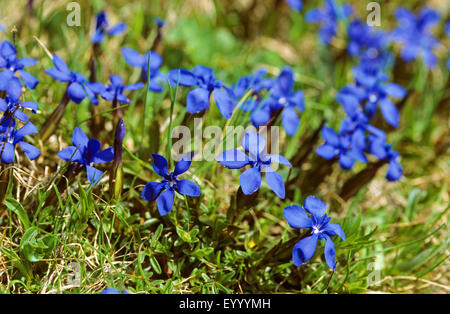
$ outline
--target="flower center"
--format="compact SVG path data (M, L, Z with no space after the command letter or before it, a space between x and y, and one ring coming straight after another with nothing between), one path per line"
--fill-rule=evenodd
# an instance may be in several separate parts
M286 97L281 97L278 101L279 104L284 106L285 105L287 104L287 100Z
M321 232L320 231L319 227L315 226L313 226L313 234L317 234Z
M378 98L376 94L372 93L369 95L369 98L370 102L376 102Z

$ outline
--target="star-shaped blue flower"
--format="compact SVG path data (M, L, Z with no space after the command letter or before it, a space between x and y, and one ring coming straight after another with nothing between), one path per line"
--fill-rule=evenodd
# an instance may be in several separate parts
M73 163L77 162L86 168L87 176L90 184L95 185L99 182L103 174L103 172L93 167L92 164L96 164L107 163L113 160L114 156L114 151L112 147L100 151L101 147L101 143L96 139L89 139L80 127L76 127L72 136L72 142L73 146L70 146L58 152L58 157L66 161Z
M167 214L171 211L175 195L175 191L181 194L194 197L200 196L201 192L200 187L195 182L185 179L179 180L178 176L186 172L190 168L192 161L193 153L191 152L183 155L177 163L173 172L169 173L168 170L168 162L163 156L156 154L152 154L153 164L153 168L156 173L164 179L160 182L150 182L146 184L142 192L141 197L146 201L152 201L157 200L157 207L159 212L162 216Z
M17 52L15 47L8 41L4 41L0 43L0 69L5 68L0 74L0 90L6 90L9 96L17 100L21 94L22 84L19 78L14 75L18 72L24 83L29 89L34 89L40 81L23 69L26 67L36 65L37 60L30 58L17 58Z
M128 103L132 102L122 93L125 91L136 90L141 88L145 85L141 82L124 86L123 80L120 76L114 75L110 75L110 82L104 90L100 93L101 97L109 101L113 101L116 100L121 103Z
M68 83L67 93L69 97L74 103L78 104L82 102L87 95L92 104L97 105L98 101L95 95L97 91L96 87L99 84L93 83L89 83L87 79L82 74L70 71L70 70L64 60L55 54L53 54L53 63L56 68L50 68L45 70L45 72L56 80L59 81Z
M169 81L172 86L177 86L177 80L179 86L192 87L197 86L192 90L188 92L186 103L187 111L190 113L196 113L201 112L209 108L210 102L210 98L211 92L219 110L223 117L227 119L231 118L235 104L232 91L222 82L216 79L216 77L211 68L200 65L194 67L192 72L186 69L176 69L169 71L168 75Z
M24 126L19 129L16 128L16 123L14 119L8 118L3 118L0 127L0 147L1 161L4 163L10 163L14 162L15 152L15 147L17 143L22 149L27 157L32 160L36 159L40 154L40 150L34 146L24 141L24 137L31 134L38 133L37 129L31 122L27 122Z
M96 44L103 42L105 35L113 36L121 34L126 30L126 24L122 22L115 25L110 28L109 29L109 24L107 16L107 14L103 11L97 15L96 20L96 27L94 32L92 35L92 41L95 45Z
M386 143L386 137L382 136L368 135L369 145L369 152L381 160L385 160L389 163L388 168L386 175L386 179L389 181L397 181L402 177L403 173L403 169L400 162L399 163L400 154L392 149L392 145Z
M266 144L265 138L261 135L255 132L247 132L242 139L242 147L248 154L236 149L227 150L217 156L216 159L221 165L230 169L240 169L249 165L250 167L240 175L240 185L244 194L248 195L252 194L258 190L261 184L261 173L265 171L265 177L268 185L277 196L281 198L285 198L285 188L282 176L277 173L271 166L274 162L291 167L292 166L286 158L280 155L270 154L264 151Z
M398 8L395 13L395 15L399 23L397 28L391 32L390 36L391 40L403 44L401 55L404 61L411 61L418 58L420 54L425 64L429 68L435 67L437 63L436 57L433 51L439 44L438 40L434 37L430 31L431 28L439 22L440 17L437 12L429 8L424 8L415 16L412 12L405 8Z
M138 52L130 48L124 47L121 51L124 58L127 63L132 66L141 69L142 73L142 78L145 82L147 79L147 69L150 68L150 73L149 90L155 92L160 92L164 89L160 82L165 82L166 78L164 74L160 73L159 70L162 64L162 58L157 52L153 51L150 52L150 61L149 58L149 52L142 55ZM150 62L150 64L147 63Z
M319 199L313 196L308 196L304 203L304 209L299 205L294 205L286 207L283 212L285 218L291 227L299 229L309 229L311 235L297 242L293 249L292 258L295 266L301 266L313 257L316 250L317 242L321 240L325 240L325 248L324 252L326 262L329 267L334 270L336 269L335 254L335 246L330 237L337 235L345 242L345 234L340 225L329 222L331 218L325 214L327 205ZM309 218L307 213L310 213Z
M321 26L319 30L319 37L324 44L329 44L338 31L338 21L348 18L351 14L353 10L352 6L347 4L340 6L337 4L335 0L325 0L323 8L316 8L311 10L306 13L306 21L309 23L321 23Z
M0 98L0 111L5 113L4 116L17 118L19 120L23 122L27 122L29 120L29 116L20 109L23 108L31 109L33 113L36 113L38 108L38 103L34 102L22 102L18 100L14 99L10 97L6 97L5 99Z
M266 124L270 119L273 112L281 110L281 121L286 133L290 136L295 135L300 125L300 120L298 112L301 113L305 110L305 104L304 93L301 91L293 91L294 82L294 72L289 66L285 66L275 81L271 84L270 95L264 102L261 108L254 111L251 116L252 123L256 126L260 126Z

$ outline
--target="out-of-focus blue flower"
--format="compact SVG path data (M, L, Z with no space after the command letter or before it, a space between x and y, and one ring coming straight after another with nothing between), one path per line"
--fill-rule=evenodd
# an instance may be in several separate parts
M241 151L236 149L227 150L220 154L216 158L221 165L230 169L240 169L250 164L250 168L244 171L240 176L240 185L244 194L248 195L257 191L261 184L261 173L265 171L265 176L267 183L274 193L281 198L285 198L285 188L282 176L270 167L274 163L291 166L290 162L284 157L280 155L271 155L264 151L266 143L265 138L261 135L255 132L247 132L242 139L242 146L248 155Z
M370 67L370 69L378 69L382 70L392 59L392 54L386 49L388 42L388 37L385 32L378 30L374 27L370 26L358 19L353 21L349 24L347 32L348 32L349 42L347 46L347 49L351 56L359 56L360 65L364 67Z
M4 29L6 28L2 25L0 25L0 31L6 30Z
M124 58L127 63L132 66L141 69L143 77L142 79L146 80L148 75L147 70L149 67L150 71L149 90L156 92L160 92L164 89L160 82L165 82L166 78L159 70L162 64L162 58L157 52L153 51L150 52L150 61L149 58L149 52L142 55L138 52L130 48L124 47L121 51Z
M397 152L392 149L392 145L386 143L386 139L385 136L368 135L369 145L369 152L381 160L386 160L389 164L386 176L387 181L397 181L402 177L403 173L403 169L399 161L400 156L398 152Z
M301 11L303 7L303 3L302 0L286 0L286 1L291 8L295 11L297 12Z
M123 83L123 79L119 76L115 75L110 75L110 82L104 90L100 92L101 97L109 101L114 101L114 99L121 103L128 103L132 102L122 93L125 91L134 90L142 88L145 85L141 82L136 83L125 86Z
M153 168L156 173L164 179L160 182L150 182L146 184L142 192L141 197L146 201L152 201L157 200L157 207L161 216L165 215L171 211L175 195L175 191L181 194L194 197L200 196L201 192L200 187L194 182L186 179L180 180L176 177L186 172L190 168L192 161L193 153L191 152L183 155L177 163L173 172L168 173L168 162L163 156L156 154L152 154L153 164Z
M72 163L76 162L86 167L87 176L90 184L95 185L99 182L103 174L103 172L93 167L92 164L97 164L106 163L112 161L114 157L114 151L112 147L100 151L101 144L96 138L89 139L80 127L76 127L72 136L72 142L73 146L70 146L58 152L58 157L64 160Z
M301 91L293 91L294 81L294 72L289 66L285 66L282 70L275 82L274 81L270 90L270 95L264 102L261 108L253 112L251 116L252 123L256 126L264 125L270 120L272 112L281 110L281 118L282 124L286 132L290 137L296 134L300 124L300 120L297 111L301 113L304 111L305 107L304 93Z
M201 112L209 108L210 103L209 101L211 92L220 112L224 118L229 119L232 115L235 103L233 98L233 94L227 86L222 82L216 79L216 77L211 68L200 65L194 67L192 72L186 69L176 69L169 71L168 75L169 81L172 86L176 86L178 80L178 85L188 87L196 87L188 93L186 103L188 113L196 113Z
M95 96L97 89L98 83L89 83L86 77L79 73L71 72L64 60L55 54L53 54L53 63L56 68L50 68L45 70L46 73L58 81L67 82L68 86L67 93L69 97L74 103L79 104L87 95L92 104L97 105L98 101Z
M336 269L335 254L335 246L330 237L337 235L344 241L346 237L344 232L339 224L330 223L330 218L325 213L327 205L319 199L313 196L308 196L304 203L304 207L298 205L294 205L286 207L283 212L285 218L289 225L293 228L310 230L311 235L297 242L293 249L292 258L295 266L301 266L313 257L319 240L325 240L325 259L328 266L334 270ZM307 213L310 213L309 218Z
M391 40L403 44L401 55L404 61L411 61L417 58L420 54L425 64L429 69L435 67L437 63L436 57L433 51L439 44L438 40L433 36L430 30L439 21L440 17L437 12L429 8L423 8L416 17L412 12L405 8L398 8L395 13L395 15L399 23L397 28L390 33Z
M339 163L342 169L347 170L352 169L356 161L367 162L367 158L364 156L363 151L365 147L365 135L359 131L354 134L341 131L338 135L333 129L325 126L320 130L325 143L317 148L316 153L322 157L329 160L339 156Z
M166 23L165 20L159 17L154 17L153 19L154 23L158 26L157 27L161 28L165 26Z
M19 78L14 75L18 72L24 83L29 89L34 89L40 81L23 69L26 67L34 65L38 62L31 58L17 58L17 52L14 46L9 41L4 41L0 43L0 69L5 68L0 74L0 90L5 90L11 98L18 99L21 93L22 84Z
M28 122L23 126L19 129L16 128L16 121L12 118L2 118L2 122L0 126L0 145L1 163L10 163L14 162L15 148L17 143L22 149L27 157L32 160L36 159L40 154L40 150L34 146L24 141L24 137L31 134L38 133L37 128L30 122Z
M34 102L22 102L18 100L14 99L10 97L6 97L5 99L0 98L0 111L4 113L4 117L13 117L23 122L27 122L29 118L27 114L19 109L23 108L31 109L33 113L36 113L38 108L38 103Z
M99 293L100 294L131 294L126 290L125 290L122 292L121 292L114 288L106 288Z
M94 32L92 35L92 42L96 44L100 43L104 40L105 36L106 35L113 36L121 34L126 30L126 24L122 22L115 25L109 28L109 24L107 16L107 14L103 11L97 15L96 20L96 27Z
M394 127L398 127L400 118L400 113L389 97L397 98L401 98L405 97L406 93L405 89L401 86L392 82L385 83L389 76L377 70L373 73L359 67L355 67L354 70L355 79L358 85L348 85L339 91L337 98L338 102L342 105L345 111L349 116L359 108L360 104L363 104L363 111L370 120L375 114L379 104L382 115L387 122Z
M338 30L338 21L340 20L347 19L351 14L353 10L352 6L348 4L338 5L335 0L325 0L323 8L316 8L311 10L306 13L306 21L309 23L321 23L321 26L319 30L319 37L324 44L329 44L333 37L337 34Z

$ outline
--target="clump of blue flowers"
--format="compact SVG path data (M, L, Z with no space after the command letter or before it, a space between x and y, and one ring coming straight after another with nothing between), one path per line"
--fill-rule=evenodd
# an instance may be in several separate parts
M168 170L168 162L163 156L156 154L152 154L153 164L153 168L156 173L164 179L160 182L150 182L146 184L142 192L141 197L146 201L152 201L157 200L157 208L161 216L168 214L172 209L173 201L174 203L175 192L192 197L198 197L201 193L200 187L195 182L185 179L179 180L178 176L186 172L190 167L192 162L193 154L192 152L183 155L177 163L173 172L169 173Z
M285 219L291 227L298 229L309 229L308 235L297 243L293 248L292 259L295 266L301 266L312 258L316 250L318 241L325 240L325 246L324 253L326 262L329 267L334 270L336 269L335 254L335 246L331 238L337 234L345 242L345 234L340 225L329 222L332 219L325 214L327 206L323 201L313 196L308 196L305 201L303 207L299 205L294 205L286 207L283 212ZM307 216L309 212L310 217Z
M230 169L240 169L249 166L251 166L240 175L240 185L244 194L249 195L259 190L261 183L261 174L265 172L265 177L268 185L277 196L281 198L285 198L285 188L282 176L275 171L271 166L275 163L277 163L291 167L292 166L286 158L280 155L272 155L264 151L266 144L265 138L261 135L255 132L247 132L242 139L242 147L248 154L236 149L227 150L220 154L216 158L221 165Z

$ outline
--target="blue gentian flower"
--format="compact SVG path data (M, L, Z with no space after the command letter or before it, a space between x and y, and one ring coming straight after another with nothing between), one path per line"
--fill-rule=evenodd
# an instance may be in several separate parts
M121 51L124 58L127 63L132 66L141 69L142 73L142 78L145 82L147 79L147 68L150 68L150 73L149 90L155 92L160 92L164 89L160 82L165 82L166 80L165 76L159 72L159 70L162 64L162 58L157 52L153 51L150 52L150 63L148 66L149 58L149 52L142 55L138 52L130 48L124 47Z
M110 82L104 90L100 93L101 97L109 101L113 101L116 100L121 103L128 103L132 102L123 94L124 91L135 90L142 88L145 85L141 82L124 86L123 80L120 76L114 75L110 75Z
M209 101L211 93L220 112L224 118L229 119L232 115L235 103L233 99L233 95L229 88L222 82L216 79L216 77L211 68L200 65L194 67L192 72L186 69L176 69L169 71L168 75L169 81L172 86L177 86L177 80L179 86L192 87L196 86L196 88L188 92L186 103L187 111L190 113L196 113L201 112L209 108L210 103Z
M286 0L286 1L291 8L295 11L297 12L301 11L303 7L303 3L302 0Z
M326 262L329 267L334 270L336 269L335 254L335 247L331 237L337 235L345 242L345 234L340 225L329 222L331 218L325 214L327 205L319 199L313 196L308 196L304 203L304 209L299 205L294 205L286 207L283 212L284 216L288 223L293 228L302 229L306 228L310 230L310 235L295 244L292 255L294 265L299 267L312 258L316 250L318 240L325 240L325 246L324 253ZM310 217L306 214L309 213Z
M31 160L36 159L40 154L40 150L34 146L28 143L24 142L24 136L39 132L37 129L31 122L28 122L23 126L19 129L16 129L16 123L14 119L10 118L2 119L3 120L0 126L0 146L1 162L6 163L10 163L14 162L15 152L15 147L17 143L22 149L27 157Z
M365 149L365 145L361 144L361 135L363 143L365 140L365 135L358 132L356 136L342 131L338 134L332 129L326 126L324 126L321 131L322 136L326 143L316 148L316 153L322 157L329 160L339 156L339 163L342 169L347 170L353 168L356 160L363 162L368 162L362 151Z
M175 195L175 191L181 194L194 197L200 196L201 192L200 187L194 182L186 179L180 180L176 177L186 172L190 168L192 161L193 153L192 152L183 155L177 163L173 172L168 173L168 162L163 156L156 154L152 154L153 164L153 168L156 173L164 179L160 182L150 182L146 184L142 192L141 197L146 201L152 201L157 200L157 207L159 212L162 216L167 214L171 211Z
M389 164L386 176L387 181L397 181L402 177L403 173L403 169L399 161L400 156L398 152L397 152L392 149L392 145L386 143L386 137L382 136L368 135L369 145L369 152L381 160L386 160Z
M300 120L297 111L301 113L304 111L305 107L304 93L301 91L293 91L294 81L294 72L289 66L285 66L282 70L278 77L272 84L270 91L270 95L263 104L262 107L252 113L251 118L252 123L256 126L264 125L270 120L272 111L273 112L281 110L281 122L286 132L290 137L296 134L300 124Z
M99 293L100 294L131 294L126 290L125 290L122 292L121 292L114 288L106 288Z
M98 164L107 163L113 160L114 156L114 151L112 147L100 151L101 144L96 138L89 139L80 127L76 127L72 136L72 142L73 146L70 146L58 152L58 157L66 161L74 163L75 162L80 164L86 168L87 176L90 184L95 185L99 182L103 174L103 172L93 167L92 164L96 163Z
M113 36L121 34L126 30L126 24L122 22L115 25L110 28L109 29L109 24L107 16L107 14L103 11L97 15L96 20L96 27L94 32L92 36L92 41L95 45L96 44L103 42L105 35Z
M360 102L364 103L363 110L370 120L375 114L379 104L382 115L387 122L394 127L399 127L400 113L389 97L400 98L405 97L406 93L405 89L400 85L393 83L383 83L388 79L387 75L379 71L372 73L368 72L367 69L356 68L354 68L355 79L358 85L347 85L337 94L337 99L342 105L347 114L351 112L355 112L356 108L354 107L359 107Z
M377 69L382 70L393 58L391 53L387 49L388 41L388 37L385 32L378 30L374 27L370 26L358 19L353 21L349 24L347 32L348 32L349 42L347 46L348 53L353 56L358 56L360 60L360 65L364 67L370 67L370 69Z
M323 8L316 8L311 10L306 13L306 21L309 23L321 23L321 26L319 30L319 37L324 44L329 44L338 31L338 21L348 18L351 14L353 10L352 6L347 4L340 6L337 4L335 0L325 0Z
M29 120L29 116L19 109L24 108L31 109L33 113L36 113L38 108L38 103L34 102L22 102L18 100L14 99L10 97L6 97L5 99L0 98L0 111L5 113L4 117L13 117L23 122L27 122Z
M87 95L92 104L97 105L99 100L94 96L98 92L97 89L98 84L94 83L90 83L81 73L71 72L64 60L55 54L53 54L53 63L56 68L50 68L45 70L46 73L58 81L67 82L68 86L67 93L69 97L74 103L79 104Z
M21 93L22 84L19 78L14 75L18 71L24 83L29 89L34 89L40 81L23 69L26 67L37 64L37 60L30 58L17 58L17 52L14 46L9 41L4 41L0 43L0 69L5 68L0 74L0 90L5 90L13 99L18 99Z
M405 8L398 8L395 13L397 19L399 24L397 28L391 32L390 36L393 41L403 44L401 55L404 61L412 61L421 55L425 65L429 68L435 67L437 63L436 57L433 51L439 44L439 43L429 30L436 24L437 24L440 18L439 14L435 11L429 8L423 8L416 17L412 12Z
M290 167L292 166L286 158L280 155L271 155L264 151L266 144L265 138L261 135L255 132L247 132L242 139L242 146L248 155L243 152L236 149L227 150L217 156L216 159L221 165L230 169L240 169L248 165L251 166L240 175L240 185L244 194L248 195L252 194L258 190L261 184L261 173L265 171L265 177L268 185L277 196L281 198L285 198L285 188L282 176L270 167L274 163L285 165Z

